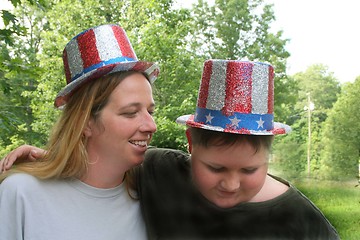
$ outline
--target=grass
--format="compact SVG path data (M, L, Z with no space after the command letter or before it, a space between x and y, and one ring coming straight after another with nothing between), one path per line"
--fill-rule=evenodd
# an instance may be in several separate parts
M292 183L308 197L324 214L336 229L338 232L342 240L360 240L360 186L357 186L356 182L349 183L337 182L324 182L313 180L307 180L305 181L292 181Z

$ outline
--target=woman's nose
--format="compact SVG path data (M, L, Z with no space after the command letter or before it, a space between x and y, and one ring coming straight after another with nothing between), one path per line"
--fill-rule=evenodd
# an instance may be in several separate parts
M156 132L157 128L156 124L152 115L148 113L146 113L144 118L143 121L144 121L142 125L141 126L141 131L145 132L149 132L152 133Z

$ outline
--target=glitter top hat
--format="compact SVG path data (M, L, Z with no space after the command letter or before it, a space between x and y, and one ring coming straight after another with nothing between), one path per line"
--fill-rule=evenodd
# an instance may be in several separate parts
M142 72L147 76L151 83L156 79L159 73L159 68L157 64L150 62L139 61L125 32L119 25L102 25L85 30L73 38L66 46L63 52L63 57L67 86L60 91L56 97L55 102L55 107L60 107L64 105L74 92L86 82L95 79L97 79L111 73L132 70Z
M195 115L187 115L179 117L176 121L181 124L186 124L187 126L201 128L209 130L239 134L258 135L267 135L286 134L292 130L288 125L274 122L273 118L274 98L274 71L272 66L265 63L245 61L229 60L207 60L204 64L201 83L199 91Z

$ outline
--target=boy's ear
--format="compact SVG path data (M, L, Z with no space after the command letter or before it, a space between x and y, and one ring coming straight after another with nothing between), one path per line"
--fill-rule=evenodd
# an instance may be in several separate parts
M190 129L189 127L186 131L186 135L188 142L188 150L191 155L192 149L192 141L191 136Z

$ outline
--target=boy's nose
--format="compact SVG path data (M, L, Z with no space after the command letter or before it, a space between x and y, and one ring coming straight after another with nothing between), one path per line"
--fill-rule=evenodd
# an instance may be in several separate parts
M240 188L240 180L238 178L234 176L235 177L229 177L222 180L220 186L226 191L232 192L235 191Z

